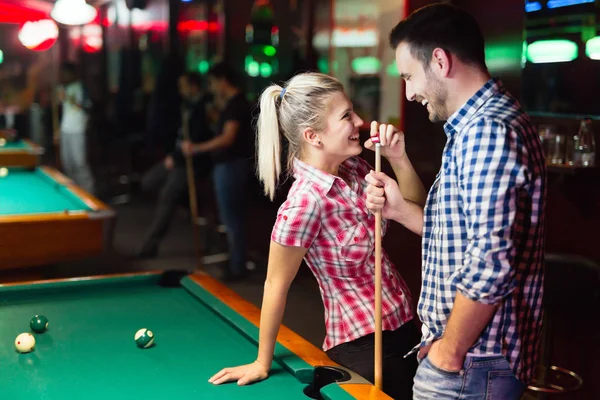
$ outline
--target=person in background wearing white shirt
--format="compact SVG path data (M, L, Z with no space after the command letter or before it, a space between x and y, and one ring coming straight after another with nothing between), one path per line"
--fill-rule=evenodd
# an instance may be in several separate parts
M61 81L64 85L59 92L59 99L62 104L62 117L59 131L55 133L54 138L55 144L60 144L61 163L65 174L86 191L93 193L94 189L94 180L88 160L87 147L87 127L91 102L85 91L83 83L78 78L76 65L66 62L61 67Z

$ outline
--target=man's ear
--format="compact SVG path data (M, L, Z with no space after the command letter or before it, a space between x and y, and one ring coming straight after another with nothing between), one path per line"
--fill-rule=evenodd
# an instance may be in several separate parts
M450 53L445 50L441 48L435 48L432 53L432 57L431 59L430 66L435 73L440 77L447 77L450 73L452 66L452 59Z

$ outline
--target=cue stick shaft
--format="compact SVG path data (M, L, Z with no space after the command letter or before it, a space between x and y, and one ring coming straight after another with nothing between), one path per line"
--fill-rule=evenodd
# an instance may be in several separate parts
M185 157L187 174L188 188L190 206L193 232L194 236L194 243L199 262L202 260L202 254L200 244L200 236L198 224L198 218L197 197L192 156L186 154ZM183 135L185 140L191 142L189 131L189 116L185 111L184 107L182 107L182 114L181 112L183 122L182 127Z
M382 218L381 211L377 211L375 215L375 352L375 364L374 368L375 384L376 388L382 390L382 289L381 285L382 267L382 243L381 232ZM376 143L375 150L375 166L376 172L381 172L381 147L380 143Z
M56 45L51 50L52 59L51 62L52 73L51 96L51 101L52 123L53 128L52 137L55 153L55 163L57 168L61 169L62 165L61 166L60 147L60 141L55 142L55 137L60 128L59 113L59 105L57 89L59 85L59 79L58 75L60 70L58 64L59 61L58 56L58 49ZM57 134L60 135L61 131ZM64 91L64 88L60 89Z

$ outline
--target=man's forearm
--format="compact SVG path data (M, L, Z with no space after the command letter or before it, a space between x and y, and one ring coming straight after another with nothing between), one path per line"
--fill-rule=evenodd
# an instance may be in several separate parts
M231 145L230 141L223 135L219 135L219 136L204 142L199 143L194 145L196 152L209 152L217 150L228 147Z
M401 224L414 233L422 237L423 231L423 207L410 201L406 201L404 209L396 212L392 219Z
M409 159L406 154L402 159L388 159L392 167L399 185L400 190L404 198L422 207L425 205L426 197L427 195L424 187Z
M445 331L440 343L441 351L459 357L464 357L469 350L481 335L481 333L491 320L497 308L497 305L490 305L477 302L466 297L459 292L457 292L452 311Z

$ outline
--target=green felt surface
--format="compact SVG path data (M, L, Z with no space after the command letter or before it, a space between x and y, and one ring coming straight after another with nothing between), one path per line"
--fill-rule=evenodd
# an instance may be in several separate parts
M5 151L9 151L22 150L31 149L32 147L31 145L24 141L19 141L15 142L6 142L4 146L0 146L0 152Z
M17 168L9 168L6 176L0 178L0 215L20 215L69 211L90 211L89 207L82 202L77 195L45 173L41 169L29 170Z
M284 367L276 362L268 380L242 388L234 384L216 386L207 382L208 378L220 369L253 361L257 351L255 327L223 303L201 288L195 288L188 278L184 279L184 287L164 288L157 285L155 276L149 276L60 284L24 285L0 288L0 358L2 365L0 376L0 399L24 400L85 399L163 399L167 400L204 399L306 399L302 389L306 386L294 374L311 369L308 364L288 353ZM14 349L14 340L19 333L30 331L29 320L37 313L49 318L49 332L35 335L37 348L31 353L21 354ZM134 333L141 328L151 329L156 335L154 348L139 349L134 342ZM335 385L329 385L326 399L348 399L347 393Z

